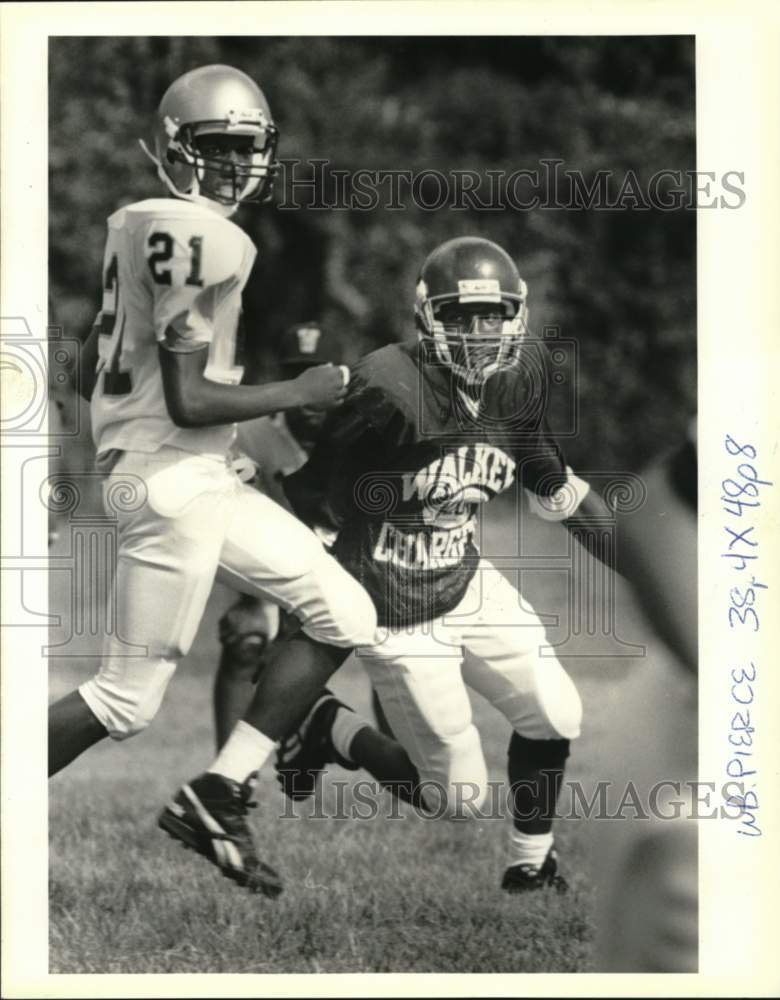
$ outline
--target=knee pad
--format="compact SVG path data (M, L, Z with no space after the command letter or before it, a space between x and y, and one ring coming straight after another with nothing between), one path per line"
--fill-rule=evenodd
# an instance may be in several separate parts
M109 661L98 674L80 687L79 692L112 739L121 740L128 738L147 728L158 711L170 680L176 668L176 661L159 659L155 660L126 658L118 670L115 661Z
M228 646L224 646L219 666L220 672L238 679L246 677L254 679L258 674L268 645L265 637L258 635L243 636L235 642Z
M243 596L221 616L218 625L218 633L221 644L227 648L235 648L242 653L253 653L260 644L264 648L278 635L280 624L279 606L269 602Z
M420 795L430 817L457 820L472 818L477 814L487 795L487 769L477 729L471 724L458 735L440 742L427 767L419 768L421 778Z

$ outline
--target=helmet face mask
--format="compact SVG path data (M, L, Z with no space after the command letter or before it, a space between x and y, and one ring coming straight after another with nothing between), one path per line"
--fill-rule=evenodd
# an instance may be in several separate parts
M470 383L481 383L493 373L512 364L518 358L522 342L526 334L519 304L506 299L499 304L483 303L462 304L452 300L445 300L432 307L433 321L433 337L440 360L445 361L460 378Z
M467 237L449 241L433 251L424 264L418 280L415 316L418 333L422 341L432 348L438 361L448 367L468 387L479 388L494 372L518 365L523 342L528 334L527 288L511 259L501 248L487 240Z
M275 153L276 137L264 130L259 136L218 133L202 133L187 142L185 160L194 170L200 195L223 204L232 205L258 199L264 191L264 181L271 179L271 162Z
M245 73L227 66L215 65L193 70L173 82L162 99L158 111L153 154L142 141L142 148L158 166L158 175L174 195L192 201L205 201L222 214L231 214L241 203L253 201L266 202L270 200L273 180L280 166L275 155L279 135L263 92Z

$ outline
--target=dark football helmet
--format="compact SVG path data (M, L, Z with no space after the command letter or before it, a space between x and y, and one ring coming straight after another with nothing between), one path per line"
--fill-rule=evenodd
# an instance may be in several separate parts
M430 254L421 268L416 289L415 320L419 337L433 349L438 360L449 367L461 378L470 383L480 383L497 371L516 363L524 339L527 335L527 287L510 256L495 243L476 237L461 237L443 243Z
M142 148L157 165L160 178L175 196L195 202L205 198L225 207L223 214L230 214L241 202L270 200L273 179L280 166L275 156L279 134L264 94L251 78L239 70L223 65L209 65L191 71L173 81L160 102L155 123L153 152L141 141Z

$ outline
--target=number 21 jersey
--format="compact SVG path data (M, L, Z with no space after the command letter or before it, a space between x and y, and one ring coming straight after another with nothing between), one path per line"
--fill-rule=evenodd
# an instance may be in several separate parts
M173 423L165 402L157 343L182 354L208 346L207 379L226 384L239 384L243 374L238 343L242 293L257 254L253 242L238 226L203 206L178 199L150 199L121 208L108 218L108 235L104 259L102 307L96 321L99 343L98 377L91 405L92 430L98 454L114 449L154 452L165 444L193 452L223 457L235 436L235 424L182 429Z

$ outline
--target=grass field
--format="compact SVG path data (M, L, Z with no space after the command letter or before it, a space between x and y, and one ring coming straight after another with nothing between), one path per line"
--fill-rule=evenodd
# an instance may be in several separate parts
M509 825L508 818L454 823L426 820L382 795L380 814L366 820L318 818L311 803L298 805L292 817L268 766L261 777L254 828L267 860L283 874L287 891L274 902L242 892L201 859L169 840L156 826L157 812L180 783L209 764L213 747L210 696L217 654L216 621L232 595L217 585L190 655L180 666L159 715L149 730L123 745L101 743L50 782L50 971L55 973L246 972L571 972L587 970L593 932L592 897L581 821L559 823L557 837L563 868L573 888L567 896L539 893L529 897L508 897L499 890ZM631 671L648 666L648 661L603 654L604 640L585 634L573 639L564 662L579 687L585 706L585 731L574 747L568 775L586 783L595 777L593 758L600 736L608 729L617 691ZM568 576L541 561L521 579L524 592L538 610L561 616L548 633L553 642L565 634ZM474 696L475 713L492 779L504 778L508 725L490 706ZM620 636L634 643L653 643L629 592L618 590L617 619ZM334 688L356 707L369 712L369 688L358 664L350 660L334 679ZM55 699L91 674L96 661L52 660L50 694ZM502 507L485 528L483 551L487 554L508 552L515 528ZM566 550L563 529L540 526L533 536L534 553L556 557ZM335 782L352 782L366 776L334 769L325 779L321 800L326 809L335 801ZM65 575L53 573L51 588L52 610L62 611L66 629L69 615ZM68 547L66 530L57 547Z

